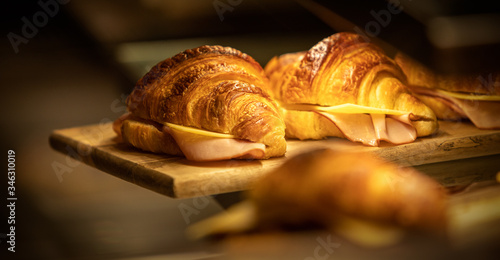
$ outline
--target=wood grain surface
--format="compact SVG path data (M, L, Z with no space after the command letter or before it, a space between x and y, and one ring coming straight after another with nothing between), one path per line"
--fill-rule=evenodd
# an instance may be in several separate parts
M327 147L346 151L351 150L370 151L388 160L404 166L412 166L434 177L443 184L448 186L466 184L472 181L492 179L500 169L500 130L479 130L469 123L449 122L440 122L440 131L433 136L418 139L413 143L396 146L384 143L379 147L369 147L338 138L308 141L289 140L287 152L284 157L262 160L230 160L215 162L191 162L182 157L172 157L165 155L144 152L117 141L116 136L111 127L111 123L84 126L53 131L49 139L52 148L96 168L125 180L173 198L185 198L225 193L248 189L261 175L278 166L290 157L310 150Z

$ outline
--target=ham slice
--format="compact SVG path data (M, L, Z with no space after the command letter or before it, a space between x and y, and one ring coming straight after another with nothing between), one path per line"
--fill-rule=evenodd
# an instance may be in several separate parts
M374 129L374 125L371 120L370 115L364 114L350 114L336 113L316 112L327 118L336 125L348 140L355 142L360 142L366 145L373 146L378 146L379 143Z
M389 115L385 118L386 126L386 131L384 132L386 136L380 139L395 144L401 144L413 142L416 139L417 135L416 129L412 126L410 118L410 114L404 114L406 115L397 116L393 115ZM372 118L373 120L373 113Z
M496 129L500 128L500 114L499 116L500 108L500 101L486 101L468 100L455 98L451 97L451 101L461 108L465 115L473 122L476 127L483 129Z
M213 161L230 159L234 158L247 159L262 159L265 154L265 145L261 143L257 143L233 138L221 138L205 136L179 130L165 126L162 129L165 134L171 134L187 159L194 161Z
M459 99L461 98L452 97L438 91L432 89L420 87L411 87L412 92L418 95L433 97L441 100L443 104L454 110L465 118L469 118L476 127L483 129L496 129L500 128L500 117L497 112L500 111L500 101L475 100Z
M381 139L382 140L395 144L401 144L413 142L417 138L416 130L412 125L408 114L399 116L380 114L354 114L332 113L320 112L316 112L330 120L344 135L348 139L354 142L360 142L366 145L373 146L378 146Z
M174 142L172 146L178 146L187 159L195 161L213 161L237 158L242 159L264 159L266 146L262 143L258 143L232 138L223 138L208 136L172 128L152 121L139 118L127 113L122 116L113 123L113 129L121 139L122 137L122 126L125 120L129 120L148 125L153 125L160 131L155 135L150 135L144 134L136 135L141 138L153 137L164 134L163 138L158 138ZM151 147L141 146L138 148L150 151ZM139 140L139 143L147 143L147 140ZM155 141L160 142L163 140L156 140Z

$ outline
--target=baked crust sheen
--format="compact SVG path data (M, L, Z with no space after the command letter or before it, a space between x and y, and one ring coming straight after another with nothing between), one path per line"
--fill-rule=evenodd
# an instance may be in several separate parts
M337 33L321 41L306 52L282 55L274 58L267 64L265 70L270 78L272 94L284 106L294 104L310 104L324 106L332 106L349 103L371 107L405 111L413 113L412 120L419 136L425 136L434 133L438 127L436 117L432 110L410 94L405 85L406 77L394 61L375 45L364 41L360 35L349 33ZM303 136L314 136L314 129L303 129ZM296 123L287 121L287 127ZM299 129L301 125L290 126Z
M171 123L220 133L231 134L237 138L266 144L266 157L270 157L284 155L286 148L286 143L284 138L285 126L278 111L277 105L266 91L268 80L261 66L251 57L239 51L229 47L215 46L202 46L197 48L187 50L173 57L160 62L138 81L134 89L127 99L127 106L129 111L133 116L161 123Z
M431 91L442 90L460 93L476 95L500 95L500 72L478 73L471 75L444 75L438 74L417 61L402 53L398 52L395 57L395 60L407 77L409 86L427 89L427 95L419 94L423 90L415 90L415 95L434 111L438 118L448 120L459 120L468 117L452 108L446 100L435 93L432 95L428 95L434 93Z
M410 85L415 86L423 87L431 89L441 89L446 91L472 94L493 95L500 95L500 71L479 73L464 75L455 75L457 74L444 75L438 74L417 61L402 53L398 52L395 57L395 60L405 74Z
M249 192L249 197L255 202L259 222L264 226L292 226L302 223L318 223L327 227L335 226L338 220L344 216L368 220L384 224L441 232L446 229L446 206L447 196L444 188L431 178L411 168L404 168L383 160L368 153L326 150L316 150L295 156L273 171L263 177Z

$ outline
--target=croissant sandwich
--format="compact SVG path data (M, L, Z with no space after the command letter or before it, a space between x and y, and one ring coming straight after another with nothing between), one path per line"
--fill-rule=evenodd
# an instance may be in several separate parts
M381 139L396 144L412 142L418 137L433 134L438 128L436 117L432 110L411 94L405 86L406 81L405 76L397 64L375 45L364 41L361 36L350 33L337 33L319 42L308 51L282 55L269 61L265 68L266 74L270 77L272 95L282 107L281 111L286 124L286 136L301 139L319 139L331 136L342 137L368 145L377 146Z
M301 154L292 158L257 181L247 195L247 200L230 208L228 214L197 223L188 230L189 234L196 238L219 233L237 233L253 229L264 230L282 228L304 227L305 224L323 227L352 239L362 239L361 243L376 243L383 239L378 236L372 241L365 241L372 235L371 231L380 230L380 234L395 238L395 234L404 230L417 230L442 235L446 232L446 222L447 194L445 188L430 177L410 168L400 167L367 153L337 151L325 149Z
M402 53L397 53L395 59L406 75L412 92L417 96L435 112L438 118L448 120L459 120L468 119L477 127L483 129L500 129L500 116L497 115L500 110L500 72L485 73L474 75L439 75L423 65Z
M285 126L274 101L266 91L268 80L261 66L249 56L230 47L212 46L201 46L178 54L159 63L137 82L134 89L127 99L128 113L115 121L113 128L123 141L142 150L173 155L184 155L187 159L197 161L209 161L236 158L246 158L261 159L284 155L286 149Z

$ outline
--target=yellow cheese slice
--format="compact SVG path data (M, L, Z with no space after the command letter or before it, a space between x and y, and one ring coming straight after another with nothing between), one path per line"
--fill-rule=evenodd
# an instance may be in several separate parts
M186 230L187 237L194 240L218 234L239 233L254 229L257 225L257 210L255 204L247 199L230 207L225 211L214 216L208 218L189 226Z
M234 138L234 135L219 133L211 131L204 130L191 127L184 126L170 123L163 123L167 126L174 129L181 131L204 136L218 138Z
M322 106L303 104L296 104L283 106L288 110L313 111L318 111L330 113L360 114L362 113L367 114L379 114L396 115L400 115L409 114L410 112L401 111L388 109L377 108L358 105L347 103L342 105L332 106Z
M456 98L468 100L490 101L500 101L500 96L498 95L485 95L475 94L477 95L472 94L468 94L456 92L451 92L439 89L437 89L437 91L445 95Z
M334 229L336 233L356 244L369 248L380 248L394 245L401 241L405 234L404 229L396 226L383 225L373 221L351 217L347 215L340 214L338 221Z

